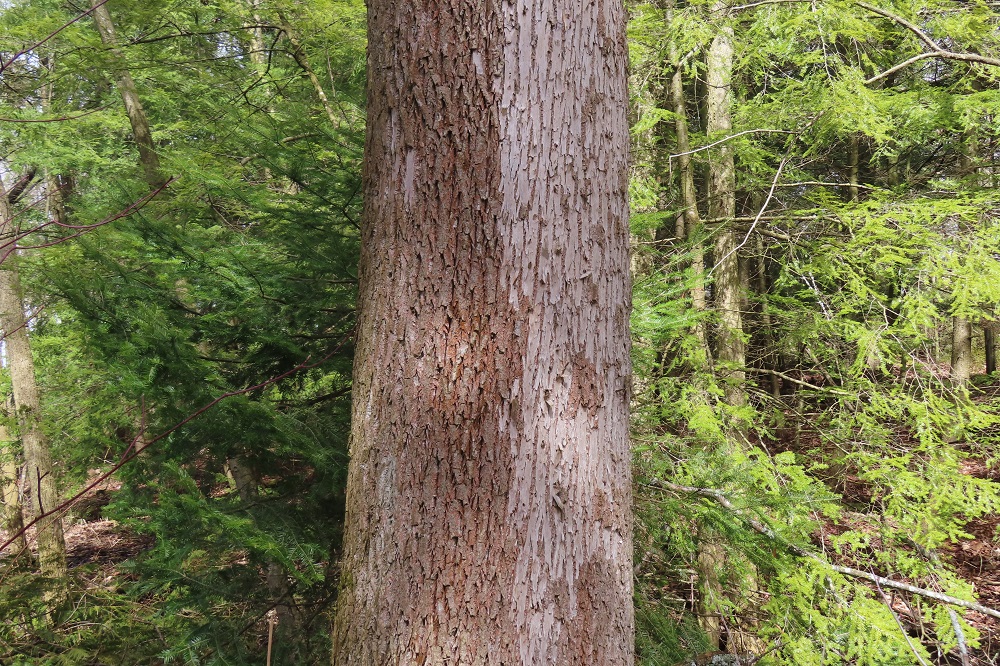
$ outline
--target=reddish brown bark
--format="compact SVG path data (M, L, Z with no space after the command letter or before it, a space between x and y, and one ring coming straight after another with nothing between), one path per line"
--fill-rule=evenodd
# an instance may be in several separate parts
M624 10L618 0L496 3L444 0L405 3L376 0L369 3L369 89L361 282L343 582L334 629L334 664L632 664L630 473L627 416L630 379L627 326L629 301L626 148L627 144Z

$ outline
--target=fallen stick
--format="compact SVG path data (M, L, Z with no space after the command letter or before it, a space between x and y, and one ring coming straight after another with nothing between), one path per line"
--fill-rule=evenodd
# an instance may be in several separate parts
M713 499L722 506L743 518L751 528L763 535L780 542L794 554L812 559L837 572L848 576L866 579L880 586L897 589L952 605L961 607L1000 619L1000 611L980 604L880 576L854 568L832 564L815 554L785 540L756 518L747 515L727 498L723 492L716 489L685 486L655 479L646 484L652 487L699 495Z

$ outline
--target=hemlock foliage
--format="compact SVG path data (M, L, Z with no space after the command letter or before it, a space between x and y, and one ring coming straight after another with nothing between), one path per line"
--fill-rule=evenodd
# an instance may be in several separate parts
M639 650L646 663L673 664L710 649L730 649L749 631L768 663L831 664L960 663L962 650L976 663L993 663L1000 647L980 615L886 588L832 570L825 562L861 570L973 601L977 594L957 553L971 538L970 525L991 541L999 497L991 472L996 460L997 406L994 375L982 374L997 315L1000 248L997 232L996 105L999 78L996 10L981 3L747 3L743 6L666 0L633 5L632 42L636 153L632 190L638 265L633 317L637 389L636 430L643 528L637 533ZM711 291L721 257L712 256L714 238L728 229L738 232L748 404L727 404L724 382L733 380L715 362L718 322ZM725 26L733 30L736 51L731 88L732 132L725 137L705 134L707 51ZM721 610L729 644L705 646L690 628L701 611L694 595L707 573L700 556L712 534L721 534L727 552L714 569L726 591ZM680 72L702 225L679 237L674 222L684 209L676 98L669 81ZM733 146L737 178L737 218L708 220L708 175L720 145ZM972 324L972 383L962 379L952 357L959 321ZM731 509L697 488L724 492ZM707 307L698 308L697 289L709 292ZM710 330L707 348L698 331Z
M73 568L66 601L46 613L25 557L8 556L4 584L0 658L5 663L264 663L269 610L278 613L271 657L281 663L320 663L329 649L325 636L337 585L336 566L344 487L361 156L364 28L363 6L355 1L288 6L190 3L110 3L120 53L104 46L90 18L74 5L12 2L3 12L3 120L0 127L5 185L28 173L36 174L14 210L33 319L31 329L45 402L45 423L55 448L64 495L69 497L138 448L146 447L97 490L97 506L86 518L114 519L129 537L94 545L104 549ZM120 72L127 69L135 82L169 186L150 197L117 89ZM314 69L332 118L304 68ZM19 58L16 53L54 31L55 35ZM85 519L72 507L66 524Z

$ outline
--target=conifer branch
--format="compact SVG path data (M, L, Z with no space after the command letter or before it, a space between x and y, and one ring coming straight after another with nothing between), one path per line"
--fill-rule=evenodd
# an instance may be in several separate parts
M23 49L14 54L8 61L4 62L0 59L0 73L20 58L52 39L68 27L88 16L97 9L107 3L109 0L97 0L91 8L80 13L72 19L66 22L39 41L30 46Z
M855 3L860 7L885 18L903 27L913 33L930 51L919 54L885 71L866 80L864 84L869 85L890 75L918 61L934 57L982 64L1000 67L1000 60L979 54L950 51L940 46L920 27L904 18L884 9L860 1Z
M861 570L830 563L818 555L787 541L758 519L747 515L730 501L723 492L717 489L685 486L657 479L646 483L651 487L698 495L712 499L724 507L744 519L751 528L762 535L779 542L796 555L814 560L834 571L843 575L865 579L878 585L904 591L948 604L961 607L1000 619L1000 611L980 604L880 576Z
M144 451L185 425L206 413L220 403L230 398L251 393L271 386L293 375L322 365L342 350L345 345L353 338L353 329L328 354L313 362L309 356L296 366L285 372L254 385L224 393L193 412L153 438L144 441L146 427L144 425L117 462L109 469L97 477L81 490L55 507L41 513L0 544L0 553L5 551L33 526L54 515L62 515L67 511L85 495L137 457Z
M890 600L880 586L877 585L878 593L892 616L904 639L911 651L918 661L921 666L930 666L918 651L917 651L899 617L893 608ZM954 616L954 611L949 608L949 612Z

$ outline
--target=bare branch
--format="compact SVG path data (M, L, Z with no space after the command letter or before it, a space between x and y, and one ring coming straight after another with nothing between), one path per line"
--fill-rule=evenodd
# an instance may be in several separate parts
M807 2L810 0L759 0L761 1L725 8L723 8L724 11L733 12L754 8L760 6L775 4L787 4Z
M775 186L778 188L785 188L811 186L834 187L857 187L862 189L873 190L879 189L877 187L868 185L860 184L820 181L798 181L800 182L780 183Z
M668 155L668 161L680 156L693 154L713 147L729 141L743 135L754 133L769 133L792 134L797 134L797 132L788 130L768 129L753 129L741 131L701 147L685 152Z
M730 501L722 491L716 489L685 486L657 479L646 484L652 487L686 493L694 494L712 499L744 519L753 530L765 536L781 543L794 554L814 560L836 572L849 576L868 580L879 586L897 589L955 606L961 607L1000 619L1000 611L980 604L880 576L860 570L830 563L819 556L785 540L774 532L771 528L752 516L747 515Z
M98 0L91 8L81 13L46 36L41 40L29 47L27 47L16 53L6 62L0 61L0 74L14 62L23 56L35 49L44 44L74 23L90 15L96 9L105 4L109 0Z
M856 4L860 7L885 18L905 28L911 32L924 44L929 48L930 52L919 54L865 81L866 85L876 82L916 62L930 58L938 58L983 64L1000 67L1000 60L979 54L950 51L940 46L924 31L918 26L904 18L886 10L869 4L865 2L858 1Z
M831 393L847 397L852 397L856 394L839 389L819 386L797 379L779 371L763 368L755 368L754 370L763 373L773 375L790 382L812 390Z
M137 457L145 450L193 420L201 416L225 400L257 391L278 383L287 378L300 372L320 366L342 350L345 345L352 339L354 334L353 330L342 338L339 344L323 357L313 363L309 357L292 369L252 386L224 393L195 411L155 437L148 440L143 439L146 433L144 425L117 462L108 470L97 477L81 490L52 509L41 513L0 545L0 553L10 546L31 527L53 515L65 513L83 496Z
M918 26L903 18L888 11L860 1L855 4L865 9L890 20L906 28L915 34L917 37L934 51L942 51L943 49L935 42L922 30Z

